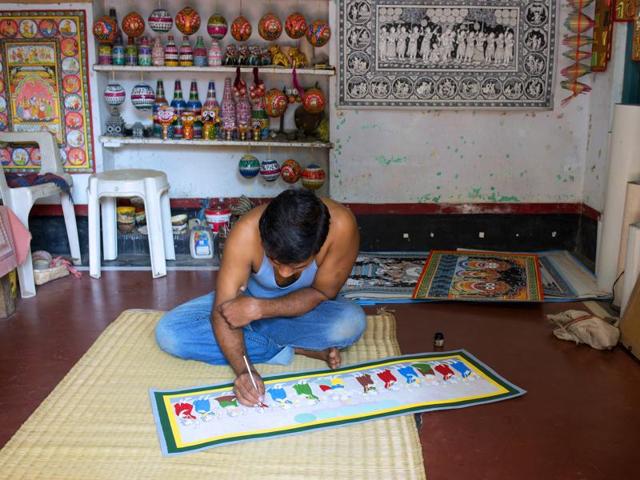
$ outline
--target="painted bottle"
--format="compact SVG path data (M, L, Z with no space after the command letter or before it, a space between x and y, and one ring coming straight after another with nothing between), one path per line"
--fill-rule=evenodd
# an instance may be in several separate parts
M100 44L98 48L98 64L103 65L108 65L112 64L112 46L108 44Z
M135 42L135 38L129 36L127 45L125 49L125 65L130 66L137 66L138 62L138 48Z
M155 38L154 44L152 50L152 66L164 66L164 49L162 45L160 37L159 36Z
M180 117L187 107L187 105L183 98L181 84L181 80L175 80L174 89L174 96L172 100L170 105L173 107L178 118L173 125L173 133L172 137L176 139L181 139L183 136L183 131L182 122Z
M216 139L217 133L217 123L219 122L220 110L220 106L216 98L215 82L210 80L208 87L207 96L204 104L203 105L203 112L207 112L206 122L203 128L203 138L211 140Z
M207 66L207 51L205 46L204 41L202 36L198 36L195 46L193 50L193 65L195 66L202 67Z
M157 121L156 115L160 107L164 105L168 105L168 102L165 96L163 80L159 79L157 82L156 91L156 96L154 104L152 108L153 116L153 136L160 138L162 135L162 126L158 120Z
M193 50L189 41L188 36L184 36L183 41L180 47L179 52L179 66L186 67L193 66Z
M141 40L140 45L138 49L138 66L152 66L152 51L151 46L149 40L146 36L143 36Z
M188 99L186 110L194 113L198 117L202 114L202 104L199 99L199 97L196 80L192 80L190 90L189 101ZM199 119L194 122L193 128L194 130L194 138L202 138L202 130L203 126L201 121Z
M122 42L121 36L119 36L113 46L111 54L112 56L112 64L120 66L125 65L125 48Z
M175 43L173 36L169 35L167 43L164 49L164 62L166 66L174 67L178 65L178 49Z
M223 54L219 43L217 40L213 40L211 45L208 51L207 57L209 66L220 66L222 63Z
M221 107L221 113L222 127L225 134L226 140L232 140L236 131L237 126L236 123L236 104L233 97L233 91L230 77L226 78L224 87L223 96Z

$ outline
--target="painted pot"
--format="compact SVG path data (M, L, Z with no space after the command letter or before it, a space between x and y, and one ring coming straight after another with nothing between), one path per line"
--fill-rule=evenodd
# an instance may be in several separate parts
M129 37L133 37L133 38L141 36L144 32L145 28L145 23L143 17L139 13L135 12L130 12L123 18L122 23L122 29L125 34Z
M231 26L231 33L233 37L236 41L245 41L249 39L251 35L252 31L252 27L249 21L243 16L238 16L233 22Z
M298 162L293 159L288 159L283 162L281 169L281 175L283 179L286 183L293 184L297 182L300 178L302 173L302 168Z
M134 86L131 92L131 101L134 106L138 109L144 110L148 109L152 109L155 102L155 94L151 86L145 83L141 83Z
M238 167L240 174L245 178L252 178L256 176L260 173L260 161L254 156L250 154L246 154L241 157Z
M264 15L260 20L258 24L258 31L260 36L264 39L268 41L274 41L278 39L281 35L283 28L282 23L278 16L270 12Z
M306 37L309 43L315 47L322 47L328 42L331 37L331 30L327 21L317 20L312 23L308 25L306 32Z
M260 167L260 174L266 181L271 182L277 180L280 175L280 166L276 160L270 159L272 160L262 160Z
M126 97L126 93L123 87L118 83L109 83L105 89L104 93L104 97L107 104L111 106L119 106L124 102Z
M207 24L207 32L213 40L220 40L224 38L228 31L228 26L227 21L225 17L219 14L214 14L209 17Z
M148 23L150 27L154 32L161 33L166 33L170 31L173 25L173 20L169 13L165 8L159 8L152 11L148 18Z
M98 43L103 44L113 44L117 38L118 28L117 22L111 17L107 16L104 16L99 18L94 22L93 27L93 33Z
M178 12L175 19L176 26L180 32L185 35L189 35L193 34L198 31L201 21L200 15L193 9L189 5Z
M294 12L288 16L285 22L285 30L288 36L293 39L298 39L302 37L306 34L307 27L307 23L305 18L302 14L298 12Z
M305 168L302 174L302 183L305 188L312 190L316 190L323 186L325 182L326 174L324 170L319 165L315 164L311 164Z
M268 116L273 118L282 116L286 110L288 105L288 97L283 91L276 88L268 90L265 96L265 102L264 109Z

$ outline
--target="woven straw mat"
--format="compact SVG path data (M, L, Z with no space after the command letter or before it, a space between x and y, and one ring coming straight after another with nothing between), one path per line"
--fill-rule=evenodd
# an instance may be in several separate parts
M0 452L0 479L176 479L183 480L208 478L217 480L268 479L425 479L420 442L412 415L291 436L225 446L174 457L162 457L147 391L151 387L170 389L211 384L232 379L231 371L226 367L214 367L200 362L179 360L164 353L156 346L153 329L163 312L143 310L128 310L112 323ZM343 353L343 362L351 363L400 354L395 334L395 319L390 313L368 317L368 327L362 339ZM326 364L317 360L296 356L294 363L285 367L265 365L258 366L262 374L325 368Z

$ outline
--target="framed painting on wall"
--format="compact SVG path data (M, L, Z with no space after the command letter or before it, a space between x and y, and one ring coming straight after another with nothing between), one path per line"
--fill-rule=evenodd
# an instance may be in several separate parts
M418 4L410 0L341 0L339 7L339 108L434 108L549 109L553 107L553 74L555 58L556 0L435 0Z
M89 94L86 37L86 19L84 10L52 10L48 11L0 11L0 65L2 72L0 79L0 130L31 131L49 130L56 135L65 169L69 173L93 172L93 150L92 127ZM0 149L3 166L6 170L19 172L38 171L40 164L40 155L37 147L23 147L13 148L6 146Z

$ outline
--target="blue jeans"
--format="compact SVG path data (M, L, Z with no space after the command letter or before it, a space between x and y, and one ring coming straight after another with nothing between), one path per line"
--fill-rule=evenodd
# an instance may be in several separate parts
M312 310L298 317L271 318L254 321L243 328L246 349L248 356L253 363L268 363L286 365L292 361L295 348L319 351L333 347L344 348L352 344L360 338L366 326L365 314L361 307L343 298L339 297L334 300L325 301ZM228 362L219 347L214 336L210 319L215 297L213 292L183 304L168 312L161 318L156 327L156 340L161 349L174 356L184 359L196 360L216 365L224 365Z

